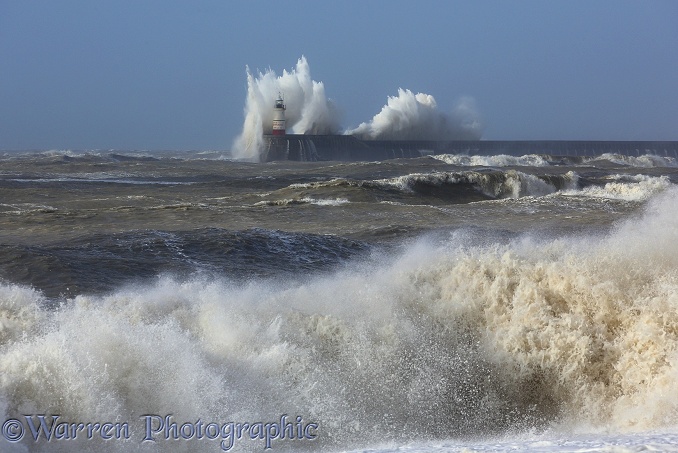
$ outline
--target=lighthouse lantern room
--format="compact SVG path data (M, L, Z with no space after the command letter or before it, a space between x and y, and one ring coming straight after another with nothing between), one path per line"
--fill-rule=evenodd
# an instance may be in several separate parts
M279 93L278 97L275 103L273 118L273 123L272 134L278 136L282 136L286 135L286 126L285 113L286 107L283 101L282 95Z

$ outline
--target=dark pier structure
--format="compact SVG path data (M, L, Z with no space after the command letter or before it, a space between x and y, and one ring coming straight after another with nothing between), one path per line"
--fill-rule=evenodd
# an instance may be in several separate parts
M678 158L678 141L578 141L562 140L510 141L493 141L489 140L471 141L385 140L364 140L348 135L307 135L289 134L287 135L264 135L265 148L262 157L263 161L289 160L294 161L345 161L382 160L398 158L410 158L436 154L493 155L504 154L518 156L529 154L536 154L556 156L596 156L608 153L636 156L649 154L667 157Z

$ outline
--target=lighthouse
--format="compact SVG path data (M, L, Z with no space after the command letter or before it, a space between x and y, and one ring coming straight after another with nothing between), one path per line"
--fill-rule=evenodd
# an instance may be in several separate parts
M283 102L282 94L281 96L280 92L277 99L275 102L275 106L273 116L273 122L272 135L277 136L286 136L286 127L285 112L286 108Z

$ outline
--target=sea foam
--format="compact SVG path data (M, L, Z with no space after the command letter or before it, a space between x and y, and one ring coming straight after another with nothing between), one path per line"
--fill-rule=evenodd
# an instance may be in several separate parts
M57 309L47 309L40 292L12 285L0 285L0 406L6 418L31 413L56 413L70 420L136 420L144 413L174 414L178 420L274 420L284 413L301 415L320 424L315 450L350 448L391 441L497 435L506 431L595 432L610 430L621 433L674 428L678 420L678 397L674 393L678 370L678 236L677 188L670 187L649 201L645 210L605 235L551 238L525 236L502 243L482 240L459 229L442 242L421 239L398 255L376 255L364 262L353 262L329 276L238 283L220 279L182 281L165 275L152 284L130 286L103 296L78 295ZM215 451L210 442L176 443L160 446L185 451ZM72 444L37 444L35 450L68 451ZM258 451L262 445L249 441L242 448ZM114 451L120 444L102 443L101 448Z

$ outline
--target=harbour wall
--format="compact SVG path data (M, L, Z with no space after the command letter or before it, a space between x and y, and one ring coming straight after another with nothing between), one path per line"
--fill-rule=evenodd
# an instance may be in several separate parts
M284 136L265 135L264 161L284 160L305 161L338 161L377 160L420 157L425 155L438 154L496 155L503 154L518 156L529 154L540 154L556 156L594 156L610 153L635 156L650 154L678 159L678 141L594 141L548 140L503 141L485 140L468 141L392 140L362 140L354 136L346 135L306 135L293 134Z

